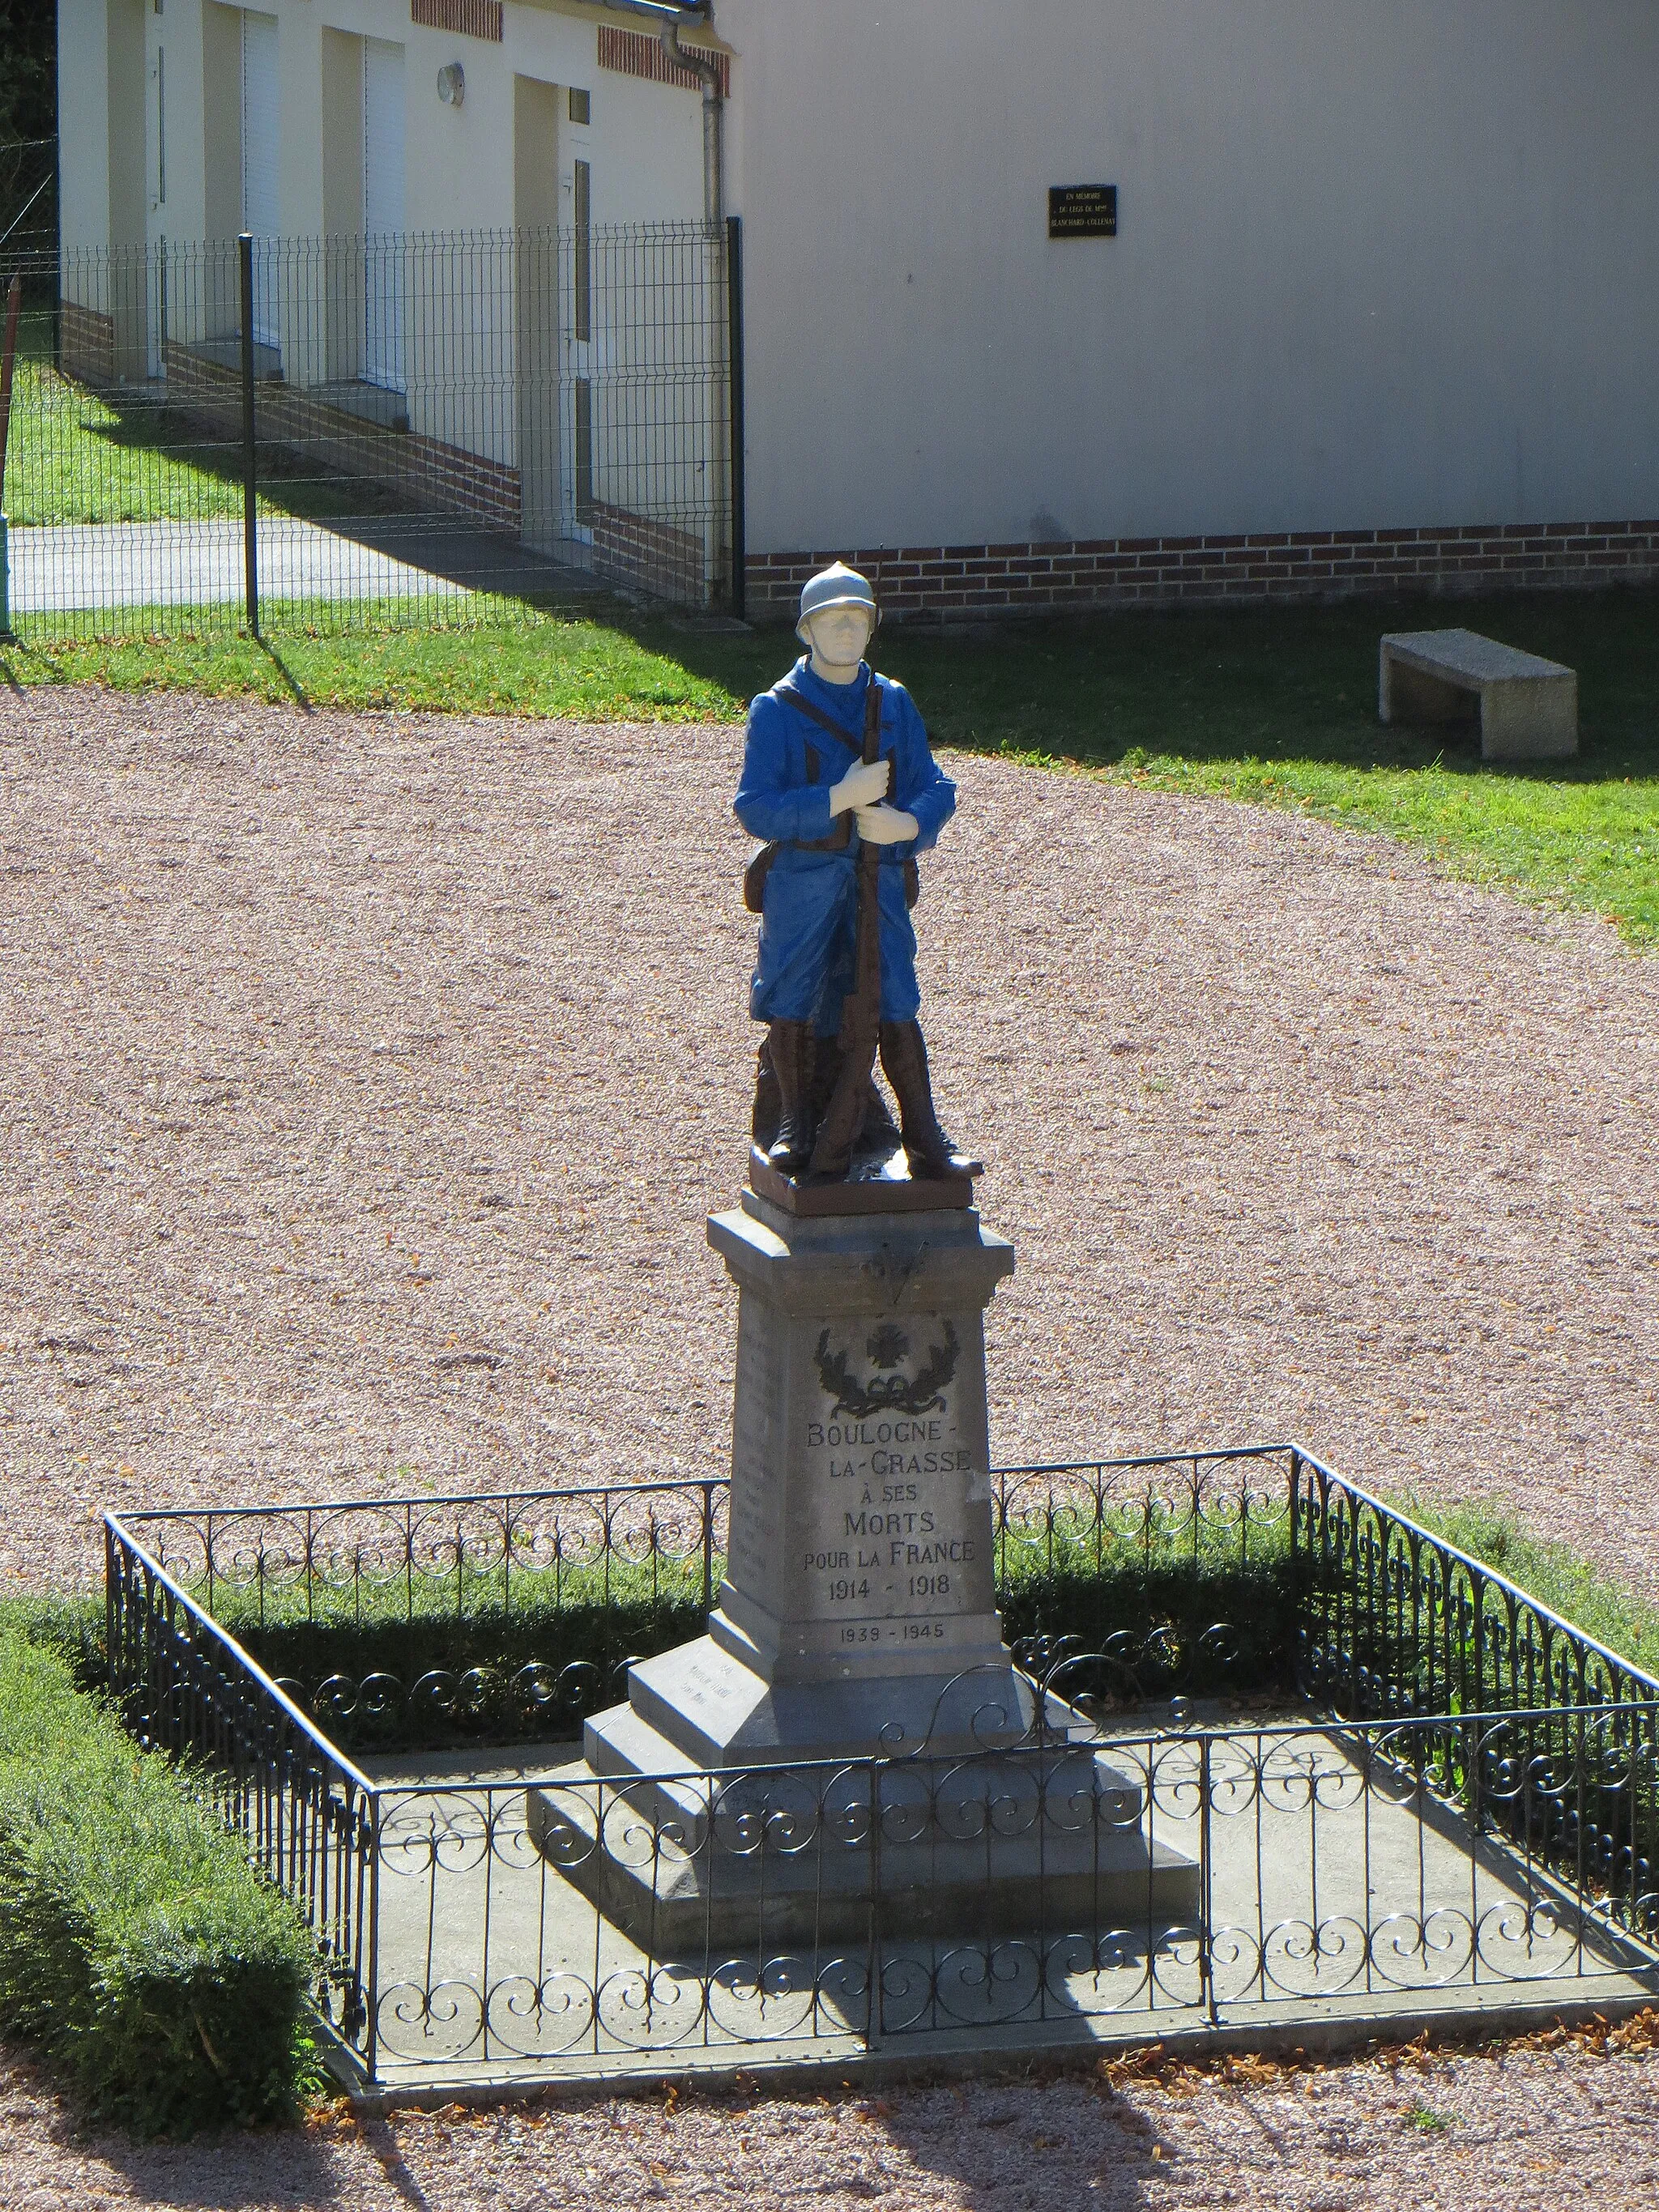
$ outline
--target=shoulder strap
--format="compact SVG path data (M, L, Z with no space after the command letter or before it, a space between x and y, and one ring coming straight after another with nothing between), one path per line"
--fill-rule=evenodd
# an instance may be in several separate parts
M857 753L860 749L860 738L848 730L826 712L812 703L785 678L773 687L774 696L779 697L836 738L848 750ZM879 699L877 674L872 668L870 686L866 695L866 709L867 714L870 699Z

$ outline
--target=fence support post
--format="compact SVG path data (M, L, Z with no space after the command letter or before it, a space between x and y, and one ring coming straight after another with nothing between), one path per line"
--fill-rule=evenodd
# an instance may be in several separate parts
M258 564L256 422L254 358L252 237L246 231L238 237L240 308L240 361L242 389L245 564L245 599L246 618L251 635L258 640L260 634Z
M727 242L728 364L730 416L730 463L732 574L730 595L732 617L740 621L746 619L746 499L744 439L744 380L742 218L735 214L726 218Z
M1212 1745L1208 1732L1200 1736L1199 1790L1200 1834L1200 1890L1199 1925L1200 1994L1207 2021L1212 2026L1220 2024L1214 1984L1213 1935L1213 1886L1212 1820ZM1149 1779L1152 1763L1149 1755Z

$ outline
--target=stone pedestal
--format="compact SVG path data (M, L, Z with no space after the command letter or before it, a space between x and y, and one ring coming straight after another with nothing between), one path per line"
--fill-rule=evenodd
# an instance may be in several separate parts
M825 1933L857 1933L877 1892L921 1927L1018 1925L1076 1892L1098 1911L1103 1884L1177 1913L1194 1887L1190 1863L1145 1841L1141 1786L1093 1749L1083 1717L1051 1698L1040 1723L1032 1685L1013 1666L995 1609L982 1314L1015 1255L969 1208L802 1218L752 1192L708 1227L739 1290L738 1338L728 1565L707 1637L631 1668L628 1700L586 1723L584 1763L560 1790L531 1793L531 1830L547 1855L622 1925L671 1940L738 1940L763 1904L769 1932L801 1917ZM775 1772L810 1762L846 1762L845 1771Z

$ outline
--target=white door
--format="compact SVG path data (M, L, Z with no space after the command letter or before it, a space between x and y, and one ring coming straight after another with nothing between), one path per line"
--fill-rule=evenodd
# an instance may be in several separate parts
M280 156L278 52L278 27L276 17L246 9L242 14L241 97L242 227L258 240L275 240L279 229ZM275 253L254 248L254 335L256 343L273 347L280 344L276 311Z
M405 392L404 246L405 212L404 49L401 45L368 38L364 42L363 210L366 238L364 380L399 392Z

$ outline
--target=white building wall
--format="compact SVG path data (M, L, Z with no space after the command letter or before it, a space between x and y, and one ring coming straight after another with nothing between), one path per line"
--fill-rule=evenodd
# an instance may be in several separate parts
M735 50L732 177L747 239L749 546L757 550L1659 514L1659 10L1643 0L717 0L718 28ZM1048 241L1046 187L1083 181L1117 184L1121 234L1113 242Z
M750 550L1365 528L1659 514L1659 297L1651 245L1659 226L1659 12L1646 0L1371 0L1333 10L1297 0L717 0L717 29L736 56L727 137L728 202L745 216ZM412 25L407 0L264 0L281 24L283 233L313 239L337 228L355 151L337 143L352 108L324 78L364 36L398 40L405 49L410 233L507 232L523 202L514 79L586 90L595 228L702 212L699 95L598 68L599 23L649 34L650 21L568 0L507 0L501 43ZM227 237L238 128L225 73L237 15L214 0L62 0L64 239ZM1106 243L1048 240L1046 188L1100 180L1120 188L1120 236ZM419 424L511 465L519 436L509 410L478 387L477 405ZM348 316L284 338L285 368L296 384L342 375L357 343ZM507 282L468 325L477 368L499 381L513 373L520 317ZM167 204L144 205L155 149L133 149L161 46L167 52ZM469 383L471 359L436 360L413 333L410 382ZM459 59L467 73L462 108L439 102L437 70ZM577 131L552 134L562 220Z
M106 46L108 0L58 0L58 117L62 155L59 185L61 239L67 248L107 246L110 235L108 119L110 86Z
M413 232L512 228L514 222L514 76L590 92L593 222L601 226L700 216L702 204L701 112L698 94L598 68L597 29L602 19L650 34L651 22L560 0L508 0L501 43L412 24L407 0L263 0L259 12L277 17L282 101L281 231L285 237L319 238L330 229L324 179L337 173L337 149L325 141L325 118L337 126L339 103L325 96L325 70L337 74L341 37L401 42L406 52L409 228ZM147 0L60 0L60 112L64 160L64 235L66 242L102 245L110 241L111 38L119 58L124 24L137 45L116 89L118 109L130 104L145 180L143 202L135 197L128 234L188 240L233 233L237 216L218 204L223 140L237 134L216 75L216 57L235 36L239 10L217 0L170 0L159 16ZM155 77L156 52L166 52L167 193L165 210L157 204ZM441 103L435 86L440 68L459 59L466 72L465 100L459 109ZM568 161L562 183L562 220L568 221Z

